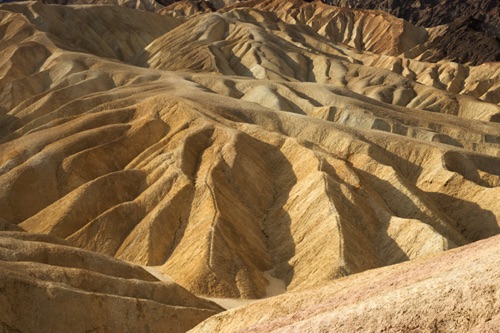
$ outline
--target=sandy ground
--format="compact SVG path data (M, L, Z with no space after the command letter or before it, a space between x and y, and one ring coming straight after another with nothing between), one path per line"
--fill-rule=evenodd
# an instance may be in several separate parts
M197 295L198 297L206 299L214 302L228 310L231 309L236 308L259 301L259 299L226 298L208 297ZM282 294L286 292L286 286L284 281L271 276L275 269L264 272L264 275L269 282L269 284L266 289L266 296L262 299L265 299ZM168 282L170 283L175 282L172 278L167 275L163 274L160 270L160 266L146 266L142 265L142 267L150 273L161 281Z

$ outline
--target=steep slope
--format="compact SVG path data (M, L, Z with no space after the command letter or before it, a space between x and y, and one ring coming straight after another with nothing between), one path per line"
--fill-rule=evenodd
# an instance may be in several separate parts
M497 332L500 321L500 293L498 281L500 274L500 236L483 241L430 258L369 271L336 281L323 287L302 292L294 292L229 311L213 317L204 322L189 332L353 332L358 330L373 332Z
M456 20L466 15L472 17L481 18L485 22L496 26L500 25L500 9L497 2L493 0L483 0L479 1L471 0L424 0L415 2L404 0L326 0L322 1L331 5L355 8L383 10L393 15L404 19L414 24L430 27L451 23Z
M445 62L432 63L422 62L432 57L436 60L442 47L436 44L442 33L439 29L431 33L383 13L358 10L354 11L327 6L319 3L259 1L244 2L237 7L228 7L220 10L226 14L209 14L207 20L193 19L150 44L134 63L144 66L166 69L178 69L211 70L229 74L276 79L296 79L302 81L319 81L334 78L336 86L350 80L342 75L345 71L357 76L359 67L352 65L359 64L387 69L410 80L441 90L470 95L488 102L499 103L500 99L498 81L490 79L500 74L498 63L488 63L478 67ZM379 71L372 72L369 79L362 82L362 87L372 90L379 86ZM440 104L430 110L434 111L450 108ZM438 90L439 100L445 98ZM434 95L434 92L428 91L425 95ZM359 87L355 92L364 93ZM304 24L312 29L304 29ZM411 86L411 81L403 84Z
M2 314L0 318L0 329L7 332L61 332L69 330L82 332L91 331L103 331L126 332L135 331L164 332L167 327L169 332L184 332L210 316L220 312L221 308L214 304L196 297L174 283L161 282L140 267L124 263L114 259L72 247L66 242L51 236L9 232L0 232L0 270L1 280L0 307Z
M2 31L5 35L1 42L2 51L21 52L20 50L29 50L35 47L41 48L36 52L39 58L45 59L47 55L61 49L67 51L96 55L102 57L125 61L140 51L156 38L167 32L179 24L176 19L166 16L157 15L153 13L131 9L123 6L79 6L45 5L39 2L28 2L26 3L11 3L2 5ZM3 74L2 82L10 76ZM23 58L20 54L17 58Z
M323 2L336 6L355 8L382 10L417 25L427 27L441 27L437 30L433 42L427 47L426 61L437 61L441 59L445 59L461 63L471 63L477 65L487 62L500 61L500 8L496 0L432 0L418 1L396 0L324 0Z
M353 273L434 254L499 234L500 126L498 63L474 67L447 63L431 64L390 55L412 46L415 27L387 15L334 9L326 14L319 3L290 8L278 1L261 8L232 8L225 12L198 14L182 19L115 6L62 6L27 3L2 5L0 25L5 37L0 45L0 98L0 218L27 231L55 235L80 247L139 264L155 266L189 291L209 296L255 298L265 297L268 271L286 282L288 290L306 289ZM322 33L333 22L348 22L353 17L365 23L340 30L345 37L333 39ZM63 17L78 18L85 28L63 34L56 31ZM376 38L393 25L397 27L390 42L378 43ZM147 36L141 43L128 44L130 35ZM122 14L128 18L118 25L106 23ZM297 19L322 23L316 27L297 24ZM362 41L371 51L356 49L356 41ZM139 23L149 19L164 30ZM81 34L91 28L105 33ZM74 38L82 38L82 43L74 45Z
M430 62L438 62L443 59L460 63L477 65L500 60L500 13L500 9L494 0L480 1L470 0L466 1L450 0L436 1L378 0L339 0L305 1L296 0L279 2L267 0L253 0L249 1L235 1L235 7L247 7L271 9L286 8L283 14L290 10L293 17L297 9L304 6L309 7L318 6L326 15L322 14L320 19L311 20L313 28L321 25L325 18L332 16L327 13L333 11L344 13L338 16L348 16L348 24L329 24L326 32L330 31L333 38L348 37L352 34L359 46L364 42L363 30L358 27L371 23L373 31L377 32L384 29L383 11L422 27L428 27L429 34L420 33L419 41L420 45L406 56ZM221 7L219 3L214 1L193 1L182 0L161 11L175 16L192 14L195 7L200 10L202 6L211 11L218 9L225 11L232 6ZM392 24L391 28L378 36L377 41L391 41L400 24ZM308 14L304 16L294 17L299 23L304 24L304 18L308 19ZM390 49L378 49L383 52L395 52ZM405 29L416 30L410 26L405 24ZM322 3L340 7L338 8L322 5ZM339 34L330 30L341 30ZM373 22L379 26L373 28ZM347 34L341 31L347 28ZM369 9L378 11L365 11ZM345 10L340 8L350 8Z

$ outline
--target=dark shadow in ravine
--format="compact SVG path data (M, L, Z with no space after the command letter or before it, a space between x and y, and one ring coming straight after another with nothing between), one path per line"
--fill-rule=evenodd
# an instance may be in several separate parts
M297 181L290 162L278 147L237 129L239 125L228 119L220 109L213 110L208 104L199 111L214 120L226 124L217 127L209 146L204 146L202 150L193 153L193 164L197 165L192 174L196 174L194 199L190 198L197 206L193 206L187 220L183 220L168 255L176 251L188 251L183 240L194 240L203 246L208 246L207 259L199 261L200 265L206 265L201 272L205 276L195 276L199 281L199 288L215 297L261 298L266 296L266 279L263 273L275 269L274 276L289 283L293 278L294 270L289 261L295 254L295 245L291 232L291 218L282 206L287 202L290 191ZM213 202L207 206L213 208L213 212L202 208L207 199ZM194 224L200 228L189 228L186 224ZM200 140L199 138L187 146L191 147ZM207 235L208 239L201 239L201 234ZM203 171L198 176L198 170Z
M295 243L291 229L291 218L288 212L283 208L288 200L293 186L297 183L297 179L291 163L282 152L275 148L275 152L271 162L274 180L274 194L273 192L274 201L270 207L264 220L264 231L267 241L267 245L273 261L274 276L284 281L287 287L293 279L295 272L294 267L290 264L290 260L295 256Z
M439 206L442 211L452 218L452 220L456 223L456 227L461 234L465 236L468 241L472 242L494 236L500 234L500 228L497 216L489 210L481 208L477 203L464 200L441 193L433 192L426 192L426 195L434 201Z
M425 192L418 189L415 183L423 171L422 167L395 154L379 146L374 148L384 150L377 152L373 151L370 155L380 163L391 166L424 196L425 196L432 205L442 213L448 217L449 225L456 231L466 238L467 241L475 241L489 237L500 233L500 229L497 216L491 211L481 208L477 203L464 200L441 193ZM496 176L500 176L499 157L476 154L461 153L456 151L450 151L443 154L442 160L444 167L451 171L456 173L480 186L487 187L492 187L487 180L481 178L478 169ZM441 233L444 231L438 228L436 230ZM457 241L456 245L465 245Z
M385 203L389 210L386 214L379 214L378 217L381 224L379 230L381 237L379 244L382 258L386 265L393 264L409 260L409 257L396 241L388 234L388 228L392 216L407 219L416 219L424 222L427 217L425 213L409 198L405 194L395 187L389 182L365 171L355 168L356 172L362 179L364 183L364 187L370 189L371 195L378 195ZM444 232L438 230L441 234Z
M16 130L20 127L20 119L14 116L9 115L7 114L1 115L1 109L0 112L0 144L4 143L9 141L9 136Z
M217 229L220 231L218 244L225 243L228 249L234 249L234 253L230 256L232 261L231 267L239 269L243 272L249 272L257 268L262 272L275 269L274 275L289 284L294 274L294 268L288 263L295 254L295 244L291 231L291 219L288 213L283 208L288 199L290 191L297 181L291 164L279 148L255 138L243 132L239 132L232 148L235 153L233 162L229 165L224 161L219 164L213 172L214 192L220 212L219 221ZM254 281L249 281L250 285L244 285L241 278L238 286L240 293L245 294L244 290L255 290L259 289ZM266 296L261 292L250 292L245 296L259 297ZM228 256L214 253L215 257L223 257L227 260ZM213 246L215 252L219 246ZM256 244L263 244L263 248Z
M379 267L384 265L385 258L381 258L378 249L378 242L383 225L377 218L376 214L366 201L367 194L365 189L356 188L342 179L338 174L334 167L325 161L323 161L321 170L330 176L333 180L328 182L330 189L330 200L332 200L339 211L343 211L343 217L339 222L342 226L342 230L346 230L339 237L343 239L342 244L345 255L344 259L349 270L347 273L352 274ZM342 187L347 188L351 194L351 198L347 198ZM363 188L372 187L363 179L361 179ZM398 254L406 255L400 248ZM362 255L353 255L356 253L362 253Z

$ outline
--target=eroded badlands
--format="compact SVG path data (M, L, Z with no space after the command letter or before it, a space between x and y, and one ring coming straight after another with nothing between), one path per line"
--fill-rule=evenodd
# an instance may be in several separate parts
M377 332L393 321L371 322L376 318L388 318L391 314L364 306L369 300L349 298L341 305L304 315L306 303L335 296L346 285L381 281L375 304L398 308L404 303L409 312L393 320L399 329L418 330L434 320L438 331L452 328L462 332L498 321L498 245L500 206L500 63L488 62L475 66L445 61L427 62L435 31L408 23L383 12L332 7L319 2L283 1L253 1L230 4L213 13L189 0L166 7L151 2L137 3L133 9L119 2L112 5L64 5L24 2L0 4L0 216L3 230L0 246L7 288L0 295L0 307L11 307L8 318L0 320L3 330L33 331L34 316L21 320L31 294L36 294L45 310L44 299L57 299L51 288L80 295L99 315L85 315L98 331L135 330L165 331L166 324L182 332L223 309L198 297L257 299L265 297L270 274L285 284L287 293L201 323L197 331L233 330L254 327L254 331L338 329L340 316L353 326L367 321L366 328ZM433 317L411 299L419 294L438 309L459 300L457 283L465 283L472 306ZM103 310L118 303L127 312L136 298L146 307L129 313L136 326L106 326L117 315ZM257 321L279 303L290 304L275 316L293 316L276 325ZM109 271L103 274L98 266L74 266L68 252L98 260ZM134 265L152 266L173 281L164 287L153 276ZM74 318L61 319L45 330L71 328ZM64 263L35 253L64 253ZM119 293L105 286L116 278L123 287ZM386 287L399 275L406 285ZM87 293L88 278L95 282L91 289L102 301ZM350 316L364 308L370 318ZM30 285L21 295L13 285ZM154 321L165 312L167 324ZM140 296L143 284L152 294ZM413 275L421 269L425 283ZM474 319L467 325L461 323L466 315ZM381 268L412 259L413 263Z

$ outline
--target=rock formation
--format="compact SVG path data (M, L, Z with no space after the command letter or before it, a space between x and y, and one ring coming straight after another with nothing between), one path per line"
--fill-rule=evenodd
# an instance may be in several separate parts
M473 0L420 0L416 1L398 0L322 0L322 2L332 5L345 7L386 11L393 15L404 19L414 24L429 27L448 24L464 16L474 17L492 25L500 26L500 9L494 0L483 0L479 1Z
M427 27L431 34L427 42L419 46L419 59L429 62L437 62L444 59L460 63L478 65L488 62L500 61L500 9L494 0L485 0L481 1L473 0L429 0L421 1L399 0L321 0L321 2L329 5L353 9L367 9L384 11L418 26ZM219 9L233 5L245 7L254 6L270 2L266 0L252 0L226 1L204 0L172 0L164 5L176 4L161 10L179 15L190 15L197 11L202 11ZM280 2L286 6L301 6L303 1L290 0ZM384 38L391 37L385 33ZM309 3L315 1L304 1ZM331 9L326 9L327 13Z
M450 251L444 254L425 259L364 272L345 279L341 279L317 289L294 293L289 293L214 316L190 331L191 333L212 332L376 332L497 332L500 322L500 305L498 277L500 276L500 237L496 236L490 239Z
M209 317L221 311L220 307L210 302L198 298L172 282L161 282L138 266L128 264L108 257L72 247L68 243L53 236L32 234L17 232L0 232L0 307L1 311L0 328L2 332L62 332L66 331L81 332L95 331L104 332L164 332L167 327L169 332L184 332Z
M382 12L332 7L318 2L260 0L229 4L216 11L195 1L179 2L156 11L140 10L126 5L50 5L39 2L7 3L0 6L0 228L54 236L78 248L139 265L153 266L188 291L202 296L255 299L267 296L270 275L283 281L289 292L324 286L334 280L376 268L425 257L497 235L500 230L500 66L497 61L475 66L444 61L434 63L423 61L437 33Z
M500 61L500 8L497 1L493 0L422 0L418 1L398 0L324 0L325 3L336 6L377 10L382 10L420 26L429 27L439 27L431 47L426 61L437 61L441 59L447 59L455 62L481 64L485 62Z

